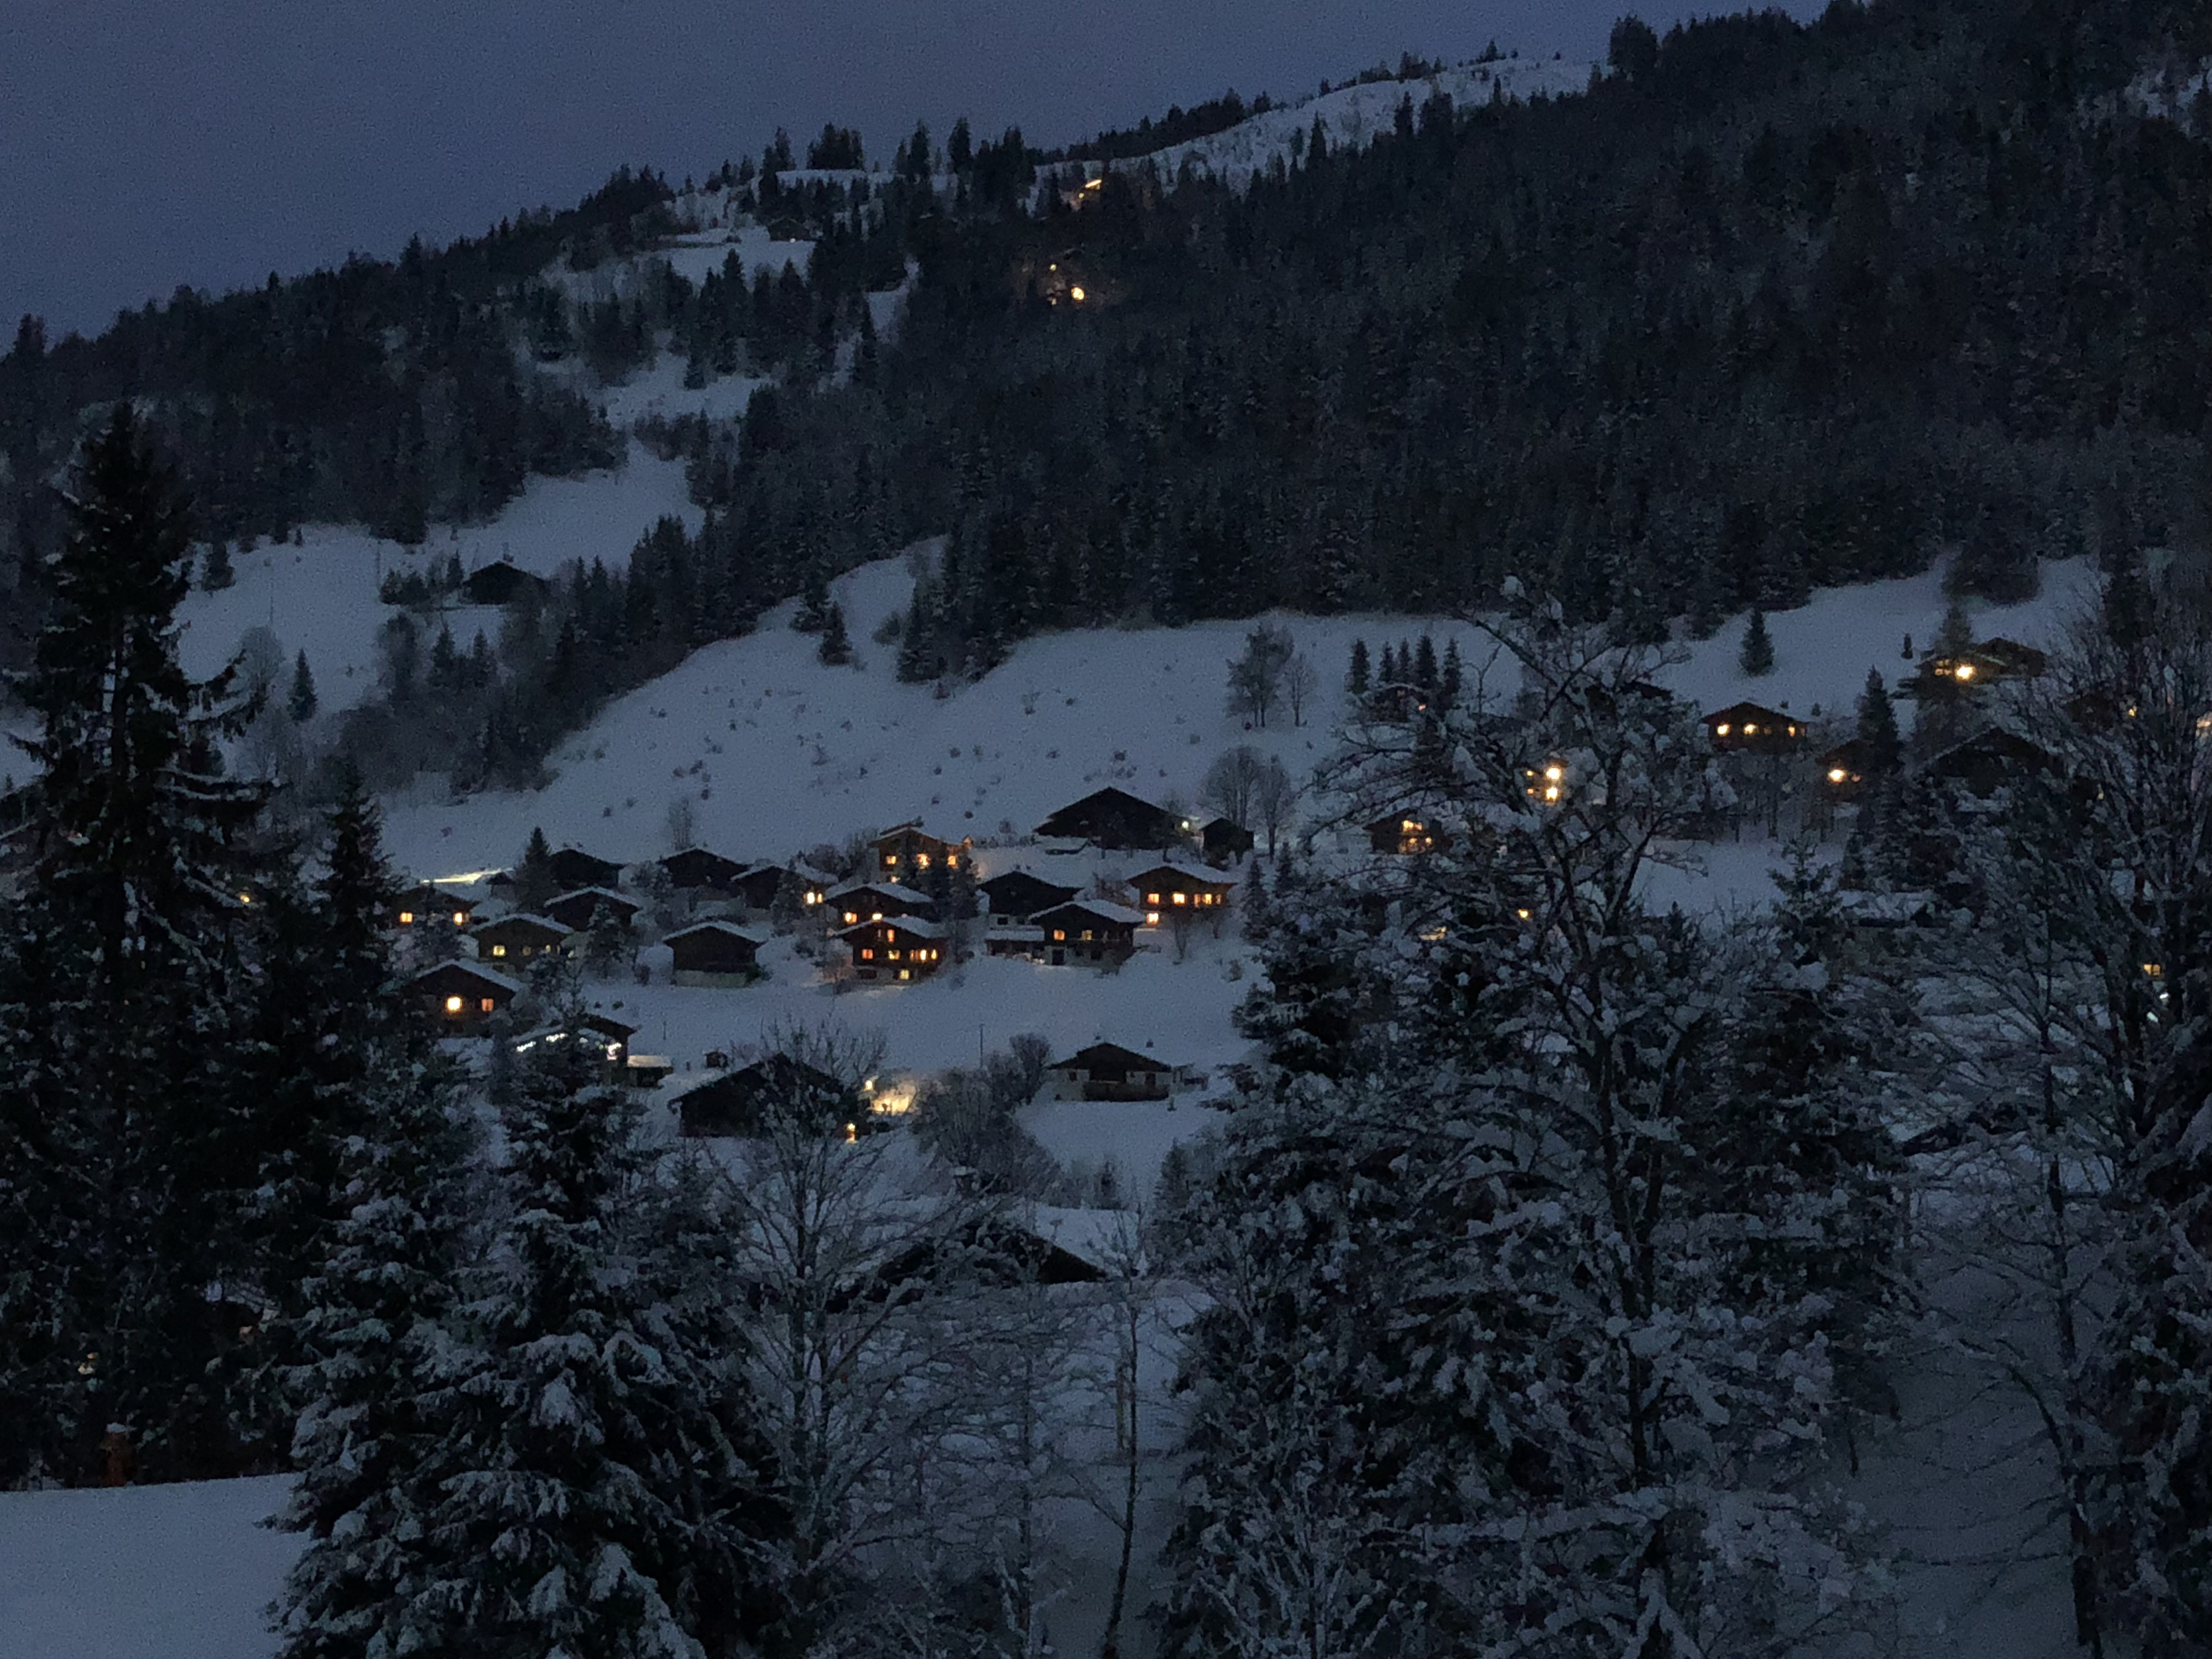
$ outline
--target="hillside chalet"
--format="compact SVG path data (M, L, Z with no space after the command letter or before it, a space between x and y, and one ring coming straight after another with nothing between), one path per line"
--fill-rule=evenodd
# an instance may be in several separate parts
M760 936L726 921L711 920L696 923L668 935L665 941L673 955L672 983L688 987L736 987L752 981L763 973L757 957L766 941Z
M464 602L474 605L506 606L526 597L543 597L553 586L546 578L523 570L505 558L496 562L482 566L465 577L460 592Z
M1840 805L1856 800L1863 792L1874 762L1874 748L1863 739L1853 738L1827 751L1818 759L1819 787L1825 799Z
M983 895L991 927L1018 927L1038 912L1077 897L1079 889L1045 880L1027 872L1016 870L996 876L978 884L978 890Z
M836 935L849 947L854 977L866 982L910 982L927 979L945 965L945 930L936 922L912 916L884 915L847 927Z
M930 897L909 887L861 882L832 892L827 898L834 925L849 927L875 920L904 917L934 918L937 906Z
M1977 797L1986 798L2016 779L2051 770L2057 764L2054 757L2028 739L2005 728L1992 726L1931 758L1927 764L1928 774L1936 781L1960 785Z
M566 846L550 855L550 868L555 884L564 892L589 888L620 889L623 866Z
M429 883L422 883L395 896L387 913L389 926L404 930L438 925L461 931L468 927L473 920L477 902L446 892Z
M659 866L676 891L686 894L711 893L726 895L734 893L741 878L746 875L749 866L702 848L691 847L659 860Z
M668 1082L665 1090L677 1108L680 1133L687 1137L750 1137L763 1133L769 1113L798 1111L818 1117L824 1133L850 1138L866 1127L870 1116L863 1091L828 1073L786 1055L775 1054L737 1069L720 1068Z
M1967 689L2012 680L2039 678L2046 671L2048 656L2034 647L1997 635L1955 653L1931 654L1921 665L1910 688L1923 693L1946 681Z
M1235 882L1222 878L1211 871L1196 870L1169 861L1128 878L1147 926L1159 926L1180 915L1216 917L1227 907L1235 890Z
M1048 1073L1054 1098L1064 1101L1125 1102L1170 1099L1180 1079L1180 1068L1158 1059L1110 1043L1097 1043L1050 1066Z
M1186 823L1165 809L1110 786L1058 810L1034 831L1040 838L1075 840L1090 842L1103 850L1166 850L1182 844L1187 832Z
M572 930L544 916L520 914L501 917L475 930L473 934L479 960L507 965L525 963L541 956L561 953Z
M908 882L918 884L929 879L934 872L961 868L973 843L966 838L956 842L927 834L917 821L901 824L877 836L871 844L869 866L876 879L890 883Z
M1446 842L1441 833L1432 828L1426 814L1413 811L1393 811L1368 823L1365 828L1372 852L1390 856L1412 856L1428 852Z
M1777 754L1786 752L1803 739L1803 725L1787 714L1744 701L1703 716L1714 752L1720 754L1740 752Z
M1116 903L1087 898L1071 901L1034 915L1028 927L1038 934L1031 950L1008 953L1031 954L1048 965L1116 966L1135 953L1135 930L1145 923L1143 913Z
M524 988L520 982L495 970L474 963L450 961L423 970L409 981L410 991L441 1035L471 1037L483 1035L493 1017L507 1009Z
M532 1053L541 1045L564 1043L572 1037L596 1045L604 1064L603 1082L633 1085L641 1080L632 1067L629 1042L638 1028L604 1014L590 1012L572 1026L547 1025L510 1039L510 1048L518 1056Z
M574 933L584 932L604 923L610 923L621 929L629 930L642 906L622 895L605 888L589 887L562 894L545 903L542 915Z
M1211 863L1226 865L1249 856L1255 847L1255 837L1251 830L1227 817L1217 817L1206 823L1199 833L1202 854Z

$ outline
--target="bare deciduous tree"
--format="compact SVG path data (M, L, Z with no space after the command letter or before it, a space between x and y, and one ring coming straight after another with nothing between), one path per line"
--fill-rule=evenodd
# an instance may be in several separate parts
M1255 784L1252 804L1259 823L1267 836L1269 856L1275 855L1279 835L1287 825L1300 793L1298 785L1279 759L1268 757Z
M1249 744L1238 744L1218 757L1209 769L1200 786L1200 802L1209 810L1239 824L1250 823L1255 792L1265 767L1265 759L1258 750Z

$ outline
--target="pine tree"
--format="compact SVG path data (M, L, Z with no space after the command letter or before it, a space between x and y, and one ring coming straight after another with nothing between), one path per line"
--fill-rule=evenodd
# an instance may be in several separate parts
M844 665L851 661L852 654L844 614L841 605L833 602L828 606L822 630L822 638L817 649L817 659L826 665Z
M1354 640L1346 683L1346 696L1356 703L1364 701L1368 693L1370 681L1370 666L1369 651L1364 638Z
M1775 651L1763 611L1753 609L1747 621L1739 656L1739 667L1747 676L1761 677L1772 672L1775 665Z
M203 562L200 585L204 592L213 592L223 591L235 583L235 574L228 543L219 536L210 543Z
M1414 685L1424 693L1433 692L1438 683L1439 672L1437 658L1431 637L1425 633L1417 642L1411 678Z
M1449 714L1456 704L1463 687L1463 666L1456 638L1447 641L1436 700L1441 710Z
M319 700L306 653L303 648L297 654L293 678L286 705L287 713L295 724L303 726L313 720L319 711Z
M1869 777L1885 778L1893 775L1902 763L1902 742L1894 710L1880 671L1871 669L1858 705L1856 737L1867 748Z
M260 807L258 792L214 775L216 738L240 731L229 672L195 684L177 663L174 613L186 590L191 545L185 505L173 475L151 456L125 401L82 453L68 498L68 537L46 573L52 604L30 669L14 682L40 732L21 743L40 763L27 892L15 908L9 965L44 981L0 988L0 1016L27 1022L0 1034L15 1070L9 1139L68 1168L38 1212L16 1216L7 1319L0 1321L0 1368L10 1392L40 1400L25 1455L64 1481L91 1479L109 1423L119 1423L147 1477L234 1472L237 1452L213 1371L238 1342L238 1326L210 1316L208 1286L237 1283L248 1265L238 1216L254 1179L249 1104L224 1061L238 1026L243 925L256 874L237 844Z
M559 896L560 887L552 866L552 851L541 827L534 827L514 873L514 907L520 912L535 913L553 898Z
M647 1190L633 1106L619 1091L593 1087L589 1044L542 1044L522 1071L516 1102L506 1114L511 1205L488 1259L495 1263L483 1297L467 1310L484 1342L437 1395L442 1496L422 1522L429 1553L410 1611L471 1650L489 1654L556 1653L697 1658L702 1625L735 1626L733 1614L700 1605L701 1592L744 1582L743 1541L732 1504L751 1483L724 1419L730 1381L684 1340L624 1218Z

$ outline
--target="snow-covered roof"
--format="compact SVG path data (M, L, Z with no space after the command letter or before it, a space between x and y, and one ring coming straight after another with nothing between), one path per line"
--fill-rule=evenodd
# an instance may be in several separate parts
M1209 886L1232 887L1236 885L1235 878L1220 870L1189 866L1169 859L1126 878L1131 884L1139 884L1151 877L1169 876Z
M614 890L597 886L588 886L570 890L559 895L548 902L553 904L565 904L573 900L589 898L598 901L608 901L633 911L641 908L638 902Z
M478 963L457 959L435 964L414 975L410 982L419 983L448 972L459 972L515 995L522 993L526 988L521 982Z
M559 922L540 914L516 912L496 919L477 931L476 937L481 937L505 929L512 929L519 926L526 926L544 933L567 938L572 931Z
M758 948L769 943L766 937L753 931L725 921L710 919L694 923L665 936L664 944L700 934L716 934L737 939Z
M844 938L877 927L889 927L921 939L940 939L946 936L942 924L911 916L885 916L862 922L839 931L836 937Z
M1050 915L1069 909L1080 910L1098 919L1118 924L1133 927L1142 925L1146 920L1144 913L1121 904L1091 898L1077 898L1052 907L1039 915Z

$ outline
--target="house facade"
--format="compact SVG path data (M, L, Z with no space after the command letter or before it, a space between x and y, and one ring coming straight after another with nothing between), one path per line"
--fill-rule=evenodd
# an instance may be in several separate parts
M460 594L467 604L503 607L527 596L543 595L552 586L546 578L522 570L507 559L480 567L465 576Z
M884 915L844 928L837 936L850 951L852 975L858 981L874 983L908 983L931 978L945 963L945 932L938 923L915 917Z
M542 915L574 933L582 932L608 921L623 929L629 929L642 907L636 902L611 890L595 887L580 889L562 894L545 903Z
M398 929L416 930L441 926L457 931L465 930L471 924L477 907L476 902L444 891L430 883L422 883L397 896L387 911L387 925Z
M564 892L589 888L619 890L623 866L570 847L565 847L552 854L548 865L555 883Z
M1134 954L1136 929L1144 925L1144 914L1128 907L1099 900L1079 899L1060 905L1032 916L1028 927L1036 932L1034 957L1049 966L1080 965L1099 967L1118 966Z
M547 918L525 913L501 917L473 931L478 960L503 967L524 964L541 956L562 953L571 930Z
M1255 847L1255 837L1251 830L1227 817L1218 817L1207 822L1199 832L1201 854L1212 864L1228 865L1249 855Z
M472 1037L484 1035L494 1017L506 1010L524 988L518 981L479 963L448 961L424 970L410 981L410 993L441 1035Z
M1804 726L1789 714L1744 701L1701 717L1715 753L1748 752L1778 755L1794 748L1803 739Z
M766 941L761 936L725 921L702 921L668 935L665 941L673 956L672 982L681 987L733 987L746 984L761 976L758 952Z
M1121 1102L1166 1100L1172 1097L1181 1079L1180 1068L1161 1060L1113 1043L1097 1043L1050 1066L1048 1074L1055 1098L1066 1101Z
M887 918L935 918L936 904L926 895L906 886L870 882L853 884L830 894L827 900L833 927L848 928L868 921Z
M918 822L910 822L885 831L872 842L869 867L874 879L883 882L921 884L942 872L964 867L973 842L967 837L957 842L929 834Z
M1387 856L1413 856L1431 850L1442 843L1443 838L1425 813L1409 810L1385 814L1364 826L1372 852Z
M686 1137L750 1137L763 1133L769 1112L802 1111L819 1117L823 1133L833 1136L856 1135L869 1126L870 1117L863 1091L831 1075L786 1055L774 1054L740 1068L718 1067L703 1073L670 1079L664 1088L677 1109L680 1133Z
M739 880L748 873L748 866L704 848L692 847L659 860L659 866L678 893L733 893Z
M978 891L983 896L990 926L994 928L1019 927L1037 912L1077 897L1079 887L1051 882L1019 869L1000 874L978 884Z
M1224 913L1234 893L1236 884L1211 871L1194 869L1173 863L1164 863L1127 878L1146 926L1161 926L1187 914L1212 919Z

